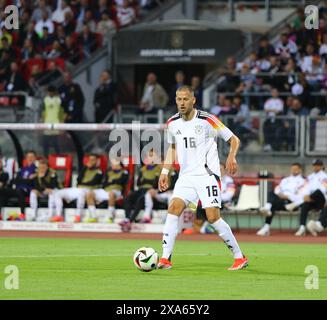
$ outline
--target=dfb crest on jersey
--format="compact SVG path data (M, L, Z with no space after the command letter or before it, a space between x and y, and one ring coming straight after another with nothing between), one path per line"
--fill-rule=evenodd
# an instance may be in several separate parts
M195 133L199 135L201 135L203 132L203 127L199 125L195 126Z

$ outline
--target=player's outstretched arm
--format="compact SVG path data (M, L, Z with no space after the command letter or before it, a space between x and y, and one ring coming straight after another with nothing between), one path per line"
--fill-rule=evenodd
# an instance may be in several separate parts
M226 171L230 174L235 174L237 171L237 167L238 167L236 159L236 157L240 144L240 140L237 136L233 135L228 142L230 143L230 149L229 154L226 161Z
M175 144L171 144L167 152L166 157L161 174L159 179L158 188L160 192L162 192L166 191L169 187L169 182L168 175L173 163L174 163L175 159Z

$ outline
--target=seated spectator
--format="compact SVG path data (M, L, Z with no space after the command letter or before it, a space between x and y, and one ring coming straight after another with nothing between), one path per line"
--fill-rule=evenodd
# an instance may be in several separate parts
M76 212L74 220L75 224L81 222L82 212L84 208L85 204L86 198L87 193L91 190L100 189L103 177L102 172L99 167L98 162L99 159L97 155L93 154L89 156L87 164L83 168L79 174L77 180L77 188L66 188L59 190L55 193L56 216L52 218L52 222L63 221L63 200L69 203L75 200L77 201L76 208Z
M70 11L66 11L64 15L64 22L62 24L63 28L64 28L66 35L70 35L75 31L76 25L74 18L74 16Z
M28 151L25 156L26 166L22 167L17 174L16 178L13 180L11 185L0 188L0 212L2 207L6 206L7 202L8 202L9 198L13 198L17 199L21 211L21 215L17 218L21 220L25 220L25 210L26 206L25 197L29 196L31 190L32 190L34 182L34 178L36 177L36 155L34 151Z
M9 52L10 51L4 50L1 51L0 66L0 83L2 83L2 87L4 85L4 81L7 79L10 74L10 66L12 59Z
M235 115L238 111L234 106L231 97L225 97L224 102L224 104L220 113L220 116L227 115Z
M27 87L27 84L24 78L19 69L18 63L14 62L13 61L10 65L10 75L7 77L5 87L5 91L8 92L22 91L26 91ZM25 105L25 97L20 96L16 98L18 103L21 107Z
M297 83L298 79L298 73L301 72L300 68L297 66L295 60L292 58L290 58L284 68L284 71L288 74L279 78L281 81L283 85L283 91L286 91L291 92L292 87Z
M198 109L202 109L203 108L202 103L203 105L203 88L202 86L200 77L197 76L193 76L191 79L191 86L194 91L194 95L196 99L195 107Z
M60 44L62 48L63 46L64 48L65 44L66 35L64 27L62 25L58 25L56 29L55 40L57 40Z
M34 184L33 188L30 193L30 206L33 211L33 216L36 221L45 222L49 221L53 215L55 206L54 198L55 190L60 188L57 175L55 171L49 168L47 160L41 158L34 180ZM38 202L39 198L43 199L47 199L48 205L48 211L46 214L40 215L37 214L38 208Z
M56 22L56 23L60 24L64 22L64 17L66 12L68 12L72 13L72 11L69 5L67 0L58 0L57 3L57 7L55 11L53 12L52 17L52 21Z
M286 63L287 60L292 57L295 57L297 53L297 47L295 43L291 40L289 39L289 35L286 33L282 33L280 37L280 39L277 43L275 47L275 52L280 58L283 63Z
M71 36L67 36L65 39L65 43L63 55L64 59L69 62L75 65L78 63L79 63L81 54L79 49L76 46Z
M48 51L51 46L52 46L54 41L55 41L55 36L54 34L50 34L47 26L44 26L43 29L42 35L39 40L38 45L38 46L41 50L42 51Z
M39 85L42 86L49 84L51 82L56 80L62 76L62 70L57 66L55 61L51 60L48 63L48 65L46 71L41 73L37 78L38 82Z
M83 21L78 21L76 27L75 32L79 33L83 31L83 26L87 25L90 31L90 32L94 33L96 30L96 23L94 19L93 18L93 11L90 9L85 12L85 13Z
M264 151L279 150L280 145L281 141L280 138L281 136L282 124L281 120L276 119L276 116L283 114L284 108L284 104L283 100L279 96L279 91L274 87L271 91L271 97L265 102L264 106L264 110L266 114L266 118L263 129L264 133L264 138L265 144L263 150Z
M52 21L49 17L48 11L44 10L42 12L42 19L37 22L35 26L35 31L38 35L40 39L41 38L43 34L43 28L45 27L49 28L48 29L49 34L52 34L54 31L54 25Z
M105 41L107 38L106 36L111 32L116 31L116 25L114 21L110 19L109 13L106 11L101 14L101 19L98 23L97 25L96 32L102 34L102 35Z
M77 23L84 20L84 17L87 10L90 9L90 5L89 0L80 0L76 6L78 6L78 8L76 8L75 12L77 12L77 16L76 17ZM72 3L72 7L74 7L73 5Z
M25 62L27 60L34 58L36 54L36 52L34 48L33 43L31 39L26 39L22 48L22 61Z
M268 58L273 55L275 54L275 50L273 46L270 43L267 37L265 36L264 36L260 39L259 46L259 47L257 51L257 57L260 59L264 58Z
M252 72L251 74L250 68L248 64L243 64L242 67L240 75L240 85L235 89L236 93L240 94L244 94L245 98L245 102L248 106L250 103L250 98L248 94L252 92L253 90L253 85L256 79L256 77Z
M1 25L1 40L4 39L8 40L6 41L9 48L10 47L11 47L13 43L13 36L8 31L3 23ZM1 41L0 45L0 49L4 48L3 47L3 43Z
M228 57L224 66L218 69L218 75L220 78L218 82L217 89L218 92L233 92L239 85L239 76L237 72L236 65L236 61L234 57Z
M110 5L108 4L108 0L98 0L98 9L95 14L95 18L98 22L99 21L103 12L108 12ZM110 1L111 4L114 1Z
M158 108L163 108L167 106L168 100L168 95L164 89L157 81L157 76L153 73L149 73L147 77L147 81L144 88L143 93L142 100L141 98L140 108L139 112L143 114L148 113L153 113L157 112Z
M306 73L307 72L311 72L313 59L315 52L315 48L313 44L311 43L309 43L306 47L304 57L301 59L300 64L302 72Z
M248 105L244 104L241 97L239 96L235 96L233 100L234 107L238 110L238 111L234 118L233 128L233 132L242 140L241 148L244 148L247 144L247 134L251 132L252 126L251 118L249 109Z
M57 90L54 86L49 86L47 91L47 95L45 97L43 101L43 110L41 120L41 122L46 123L53 123L51 124L59 123L63 123L64 119L64 112L61 101L60 97ZM58 132L54 130L49 131L45 131L43 137L43 142L44 154L47 158L50 152L50 148L53 147L55 153L59 154L60 150L59 149Z
M19 58L18 56L17 58L15 52L12 47L9 43L7 38L6 37L2 37L0 43L1 43L1 47L0 51L7 51L9 54L11 58L12 59Z
M37 5L34 10L32 14L32 20L35 24L36 23L41 20L43 15L43 11L46 10L48 14L49 18L51 16L52 12L51 7L48 5L46 0L38 0Z
M125 27L134 23L136 19L134 10L130 5L129 1L127 0L123 0L123 4L117 8L117 16L120 28L121 27Z
M225 98L226 98L225 95L221 94L217 96L217 104L210 109L210 113L211 113L217 116L217 118L220 114L224 106Z
M88 209L86 217L87 222L96 222L97 220L95 215L96 211L96 204L99 204L105 201L108 202L108 213L104 215L107 222L112 222L115 216L115 212L116 200L120 198L123 195L125 187L128 181L129 175L128 171L124 169L121 164L119 159L110 159L110 166L108 170L105 175L101 189L92 190L87 193L86 197L87 201Z
M88 57L96 50L97 46L94 34L92 33L87 25L84 25L82 31L79 35L77 41L78 45L82 48L83 53L86 58Z
M309 113L309 109L304 106L303 106L301 101L299 98L295 97L293 97L292 102L291 106L290 104L290 109L288 110L287 115L293 116L291 115L300 116L307 116Z
M65 115L65 123L83 123L83 112L85 100L82 90L79 84L72 81L72 74L66 71L63 75L64 83L59 89L60 96L62 105L64 109Z
M35 48L38 46L39 37L37 33L35 31L35 27L34 23L30 22L27 27L27 28L26 32L23 31L22 33L20 30L20 37L19 35L20 42L21 47L26 39L31 40L32 43Z
M106 70L101 73L100 78L100 86L96 90L94 96L93 102L95 107L95 119L96 123L102 123L106 118L111 111L115 110L116 104L116 87L112 80L111 72L108 70Z
M55 40L52 45L49 52L45 55L45 58L49 59L53 59L62 57L62 49L60 45L59 41Z
M171 106L175 106L176 104L175 100L176 98L176 91L185 84L185 75L183 71L177 71L175 74L175 81L176 83L172 88L169 95L169 105Z

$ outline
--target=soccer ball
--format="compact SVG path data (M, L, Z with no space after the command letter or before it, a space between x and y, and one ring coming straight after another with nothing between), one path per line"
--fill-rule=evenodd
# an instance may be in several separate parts
M141 271L145 272L149 272L157 268L158 261L159 257L157 252L152 248L142 247L135 252L133 260L136 267Z

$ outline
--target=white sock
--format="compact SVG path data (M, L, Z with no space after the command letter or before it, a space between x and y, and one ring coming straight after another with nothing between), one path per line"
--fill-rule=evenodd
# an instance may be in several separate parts
M204 221L204 222L200 229L200 233L204 233L202 234L206 233L206 229L209 224L209 222L208 221Z
M266 223L263 227L265 230L269 231L270 229L270 225Z
M324 228L321 222L320 221L316 221L316 224L318 228L323 230Z
M215 222L215 223L211 224L215 229L223 240L227 246L233 253L235 259L242 258L243 258L243 255L241 250L235 238L229 225L221 218L220 219Z
M163 253L162 257L168 259L172 258L171 257L175 241L178 231L178 227L179 217L175 215L171 214L168 213L164 227L163 234L163 239L162 243L163 247Z
M301 231L305 230L305 226L304 225L300 225L300 228L299 228Z
M109 214L108 219L111 218L115 217L114 216L115 211L115 207L109 206L108 211L109 209Z
M89 219L90 218L95 218L96 212L96 206L92 205L88 206Z

